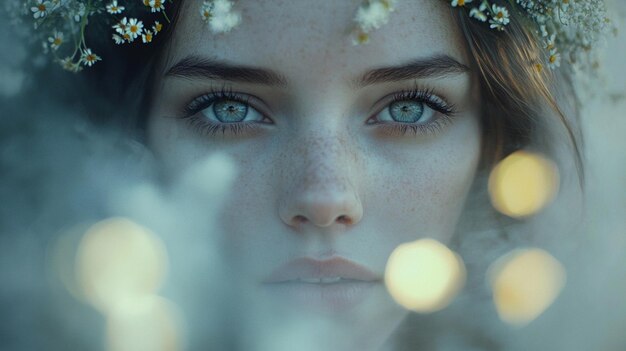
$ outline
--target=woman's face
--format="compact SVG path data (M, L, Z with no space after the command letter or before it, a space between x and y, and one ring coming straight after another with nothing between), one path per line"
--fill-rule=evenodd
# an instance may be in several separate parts
M476 171L480 151L479 98L459 29L452 19L448 3L437 0L399 2L388 23L372 33L368 44L353 46L349 34L360 0L334 1L237 0L234 8L242 13L242 23L228 34L212 34L199 15L198 1L187 1L183 6L161 73L149 121L149 144L172 177L216 151L232 156L238 172L219 223L227 240L231 257L238 262L252 293L269 298L279 311L328 319L336 331L363 347L380 345L407 313L390 300L381 281L388 256L399 244L428 236L445 243L450 241Z

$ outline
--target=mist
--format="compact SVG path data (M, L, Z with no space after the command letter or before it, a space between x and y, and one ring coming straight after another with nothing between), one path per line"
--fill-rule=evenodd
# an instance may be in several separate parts
M326 339L334 335L333 325L321 320L293 317L288 324L273 315L267 301L254 300L237 276L225 243L221 241L216 223L238 170L226 156L217 152L171 179L160 178L158 160L139 142L131 141L121 130L89 118L89 110L112 111L111 120L122 120L126 117L111 107L115 104L84 92L83 81L53 65L48 65L42 54L33 50L26 31L8 21L0 23L0 186L0 307L0 348L8 350L84 350L115 349L154 350L170 344L165 349L260 350L318 350L327 348ZM608 39L602 54L601 74L581 84L581 114L586 168L583 211L567 206L568 198L558 199L563 206L554 206L531 221L530 228L544 228L530 236L516 235L512 227L510 241L497 242L498 233L480 232L459 243L459 254L464 258L468 275L465 287L447 309L431 314L410 314L412 329L400 329L396 332L414 343L414 349L446 351L469 350L594 350L613 351L626 350L626 301L626 140L623 135L626 128L626 40L622 31ZM163 331L158 347L149 343L154 334L141 338L143 319L117 321L116 314L95 303L84 291L86 283L76 277L76 258L86 235L98 222L125 218L140 225L138 240L147 240L166 256L159 258L150 297L164 321L152 329ZM512 326L498 318L484 275L495 259L512 250L529 246L546 248L567 270L566 285L556 300L538 317L522 327ZM626 3L616 0L608 4L619 28L626 24ZM575 178L564 169L561 175L567 182ZM136 272L145 272L139 263Z

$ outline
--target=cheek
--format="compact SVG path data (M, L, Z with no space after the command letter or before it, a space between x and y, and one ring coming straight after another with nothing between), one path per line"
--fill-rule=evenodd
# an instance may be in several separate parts
M148 143L150 148L155 155L167 177L171 178L184 169L198 160L202 159L202 154L206 152L196 141L197 138L191 134L183 123L177 123L173 118L159 117L154 117L149 120L148 127Z
M377 158L371 159L368 164L369 174L377 175L371 178L368 187L379 190L367 193L367 207L385 223L376 223L387 232L396 233L397 241L408 241L423 237L433 237L447 244L453 234L475 175L480 155L480 133L475 119L468 118L432 143L415 148L397 149L384 149Z

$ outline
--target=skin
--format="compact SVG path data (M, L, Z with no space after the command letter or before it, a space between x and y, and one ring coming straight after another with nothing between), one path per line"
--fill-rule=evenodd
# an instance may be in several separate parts
M238 0L234 6L242 15L242 23L230 33L217 35L211 33L198 14L197 2L189 1L185 4L162 65L149 121L149 144L171 178L218 150L230 156L239 170L218 225L227 235L227 246L253 296L264 294L258 288L259 282L276 267L291 259L305 256L321 259L339 255L367 267L382 278L387 258L399 244L428 236L447 244L453 235L476 171L480 155L479 97L472 72L375 84L358 88L349 82L372 68L394 66L435 55L447 55L467 66L469 62L460 32L452 18L447 3L440 1L399 2L388 23L372 33L369 44L353 46L347 32L360 1L317 2L269 0L263 1ZM334 349L377 349L388 347L390 335L408 313L392 301L381 282L366 300L347 313L318 316L332 325ZM182 118L184 107L197 97L223 86L239 94L253 97L250 103L272 120L253 131L236 135L228 134L206 135ZM414 88L416 84L433 91L434 95L455 106L456 113L449 123L444 123L433 133L385 133L382 125L366 125L367 120L387 110L393 93ZM276 71L288 80L286 86L271 86L199 78L164 76L171 66L190 54ZM442 115L426 108L423 117L438 120ZM291 311L293 315L308 314L317 319L314 312ZM199 120L208 117L197 112Z

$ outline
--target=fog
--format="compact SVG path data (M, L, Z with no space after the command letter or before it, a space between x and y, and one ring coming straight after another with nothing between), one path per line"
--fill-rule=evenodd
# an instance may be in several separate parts
M220 206L227 197L232 177L238 171L226 156L216 153L167 183L156 176L158 164L141 144L129 141L119 131L89 121L87 107L104 103L72 85L77 81L55 66L46 66L43 54L30 50L28 33L6 21L0 23L0 188L0 348L8 350L190 349L240 350L318 350L329 346L319 337L332 338L334 329L322 319L297 320L289 325L273 318L265 301L253 301L231 270L224 245L214 233ZM581 214L562 198L559 205L537 216L531 227L555 229L553 233L513 239L506 242L494 242L494 232L479 233L459 244L459 252L468 268L467 285L448 308L434 314L413 314L415 329L399 331L414 336L413 349L450 351L463 350L626 350L626 301L626 137L626 66L626 38L622 31L604 44L600 73L580 88L586 169L584 219L572 229L568 223L580 220ZM160 325L153 330L170 331L140 338L143 329L133 334L134 322L113 323L116 314L105 314L79 291L81 282L75 277L75 258L84 234L98 221L125 217L154 233L154 239L168 254L161 262L164 272L154 273L159 286L153 294L171 328ZM491 263L509 250L530 246L544 247L567 269L567 282L562 292L548 309L524 327L512 326L498 319L483 275ZM609 7L620 28L626 24L626 3L616 0ZM111 338L120 342L120 347L111 346ZM161 341L154 347L146 339ZM115 326L129 333L116 332ZM168 342L178 346L163 347Z

